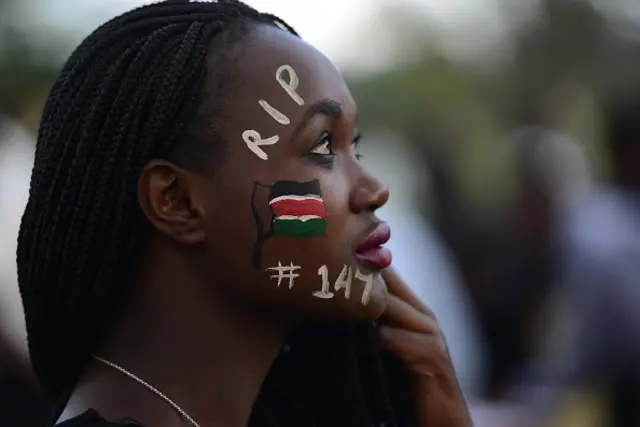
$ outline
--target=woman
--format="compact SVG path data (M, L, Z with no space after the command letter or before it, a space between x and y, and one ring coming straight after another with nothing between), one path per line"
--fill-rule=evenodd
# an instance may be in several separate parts
M135 423L150 427L199 426L367 426L392 425L469 426L468 415L434 317L389 268L391 254L381 246L388 240L389 230L374 214L388 199L388 189L363 170L357 159L356 107L338 71L321 53L304 43L288 25L274 16L262 14L237 1L214 2L166 1L132 11L109 22L90 35L72 55L53 88L42 118L29 199L19 236L18 265L32 360L41 383L64 404L54 418L63 427L106 427ZM378 353L379 346L395 356L388 360Z

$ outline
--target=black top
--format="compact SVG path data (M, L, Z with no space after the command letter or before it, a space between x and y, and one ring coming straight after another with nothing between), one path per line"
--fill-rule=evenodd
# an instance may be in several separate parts
M48 419L50 410L49 404L44 396L37 388L34 383L32 383L25 377L23 368L13 363L10 363L0 369L0 426L39 427L45 425ZM3 353L0 359L8 356ZM2 346L0 343L0 352L3 352Z
M378 353L371 325L366 325L366 329L346 328L342 326L309 328L294 336L276 359L265 379L254 407L248 425L253 426L265 425L349 427L369 425L374 426L385 425L410 426L417 425L407 379L408 373L402 362L389 355ZM145 427L131 418L106 421L95 409L90 409L81 415L58 424L54 427Z
M59 424L56 424L55 427L122 427L129 426L142 427L142 425L132 420L123 420L117 423L108 422L99 415L97 411L93 410L89 410L81 415L65 421Z

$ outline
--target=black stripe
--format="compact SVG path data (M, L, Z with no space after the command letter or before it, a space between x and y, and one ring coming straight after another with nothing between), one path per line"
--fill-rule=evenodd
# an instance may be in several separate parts
M282 196L294 196L315 195L321 198L320 185L318 179L310 181L304 182L288 181L284 180L275 182L272 187L269 194L269 201Z

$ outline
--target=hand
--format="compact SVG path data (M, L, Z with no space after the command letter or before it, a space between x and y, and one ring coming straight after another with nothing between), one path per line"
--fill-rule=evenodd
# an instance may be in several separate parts
M443 334L438 325L434 313L413 293L392 268L387 268L382 274L390 293L390 300L386 311L380 321L379 333L381 346L399 358L404 364L412 376L411 381L412 393L414 397L420 427L472 427L472 422L455 374Z

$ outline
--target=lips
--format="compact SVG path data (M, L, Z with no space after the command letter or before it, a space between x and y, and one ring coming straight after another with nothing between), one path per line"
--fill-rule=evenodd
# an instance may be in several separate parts
M385 223L380 223L367 238L365 241L356 248L356 258L361 262L376 269L385 269L391 265L392 257L391 251L383 246L385 244L389 241L391 234L390 227Z

